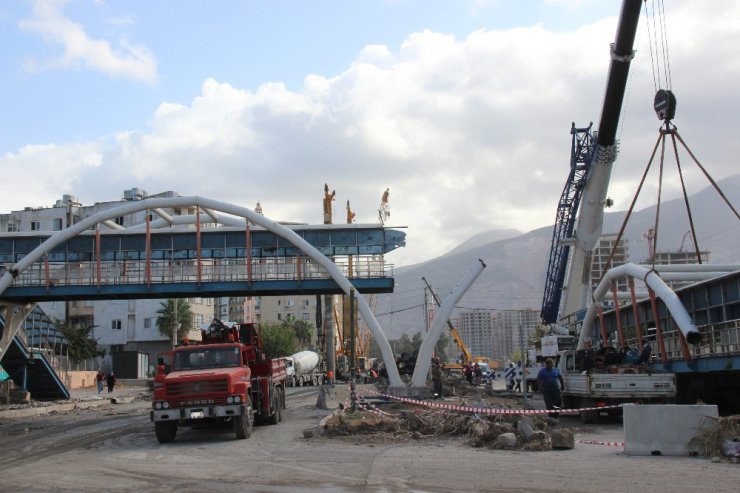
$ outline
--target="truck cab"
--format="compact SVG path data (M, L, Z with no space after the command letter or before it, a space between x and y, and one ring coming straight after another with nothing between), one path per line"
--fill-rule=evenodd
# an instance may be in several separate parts
M285 401L286 366L284 358L266 359L262 357L261 344L258 329L254 324L243 324L229 328L215 319L208 331L204 331L202 343L177 346L170 355L171 366L168 372L165 364L158 365L150 419L154 422L157 439L162 443L174 441L178 427L195 425L207 421L231 423L237 438L249 438L255 418L275 424L281 420Z

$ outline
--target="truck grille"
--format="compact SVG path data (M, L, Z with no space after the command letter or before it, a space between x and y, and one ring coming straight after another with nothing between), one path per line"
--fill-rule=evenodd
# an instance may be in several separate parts
M177 397L197 394L226 393L228 389L228 384L226 379L220 379L218 380L204 380L174 383L166 385L166 395L169 397Z

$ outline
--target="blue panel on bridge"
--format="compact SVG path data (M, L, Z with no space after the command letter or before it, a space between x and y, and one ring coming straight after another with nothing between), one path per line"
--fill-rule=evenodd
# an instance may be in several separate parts
M405 245L405 232L386 228L380 225L334 225L312 226L290 226L292 231L327 256L370 255L383 255ZM247 230L227 227L213 229L203 229L200 234L200 253L202 259L246 258ZM171 230L156 230L151 231L151 259L178 260L195 259L197 255L197 235L193 229ZM146 232L101 231L101 260L143 260L146 255ZM14 264L53 235L49 232L0 234L0 262L6 266ZM50 262L67 262L90 261L96 257L95 231L87 231L56 246L47 254ZM251 258L276 257L297 257L301 252L288 241L269 231L257 229L250 231Z

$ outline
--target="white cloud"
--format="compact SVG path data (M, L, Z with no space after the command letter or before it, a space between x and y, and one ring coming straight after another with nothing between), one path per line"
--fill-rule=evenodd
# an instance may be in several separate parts
M302 91L291 91L280 83L269 83L249 91L209 77L203 82L200 94L188 104L161 103L147 129L122 132L106 148L99 167L68 165L67 171L79 179L65 183L74 191L45 176L38 176L40 198L75 193L86 203L117 199L123 189L138 186L152 193L172 189L186 195L201 195L252 207L260 200L266 215L279 220L321 223L324 182L337 191L335 222L344 222L345 201L350 200L358 222L375 222L382 192L390 187L391 225L408 226L408 246L388 258L396 264L407 264L440 255L476 233L497 228L530 229L551 224L569 167L570 124L598 126L616 17L567 33L554 33L541 26L500 31L477 30L464 39L427 31L411 34L400 48L370 45L347 70L332 77L307 75ZM737 172L731 141L740 131L736 116L740 111L740 101L733 97L740 77L740 68L730 53L740 37L739 24L707 16L740 19L738 5L730 12L718 13L683 3L669 13L673 30L683 34L671 50L673 77L679 100L676 124L694 151L717 180ZM652 111L653 86L647 45L640 39L620 130L620 156L615 167L611 195L619 211L627 208L660 126ZM100 156L84 145L49 149L49 154ZM668 180L664 194L671 195L674 181ZM644 191L645 203L655 202Z
M25 64L26 70L33 72L41 70L74 68L81 65L93 70L102 72L112 77L121 77L153 84L157 78L157 62L152 52L145 45L132 43L125 39L120 39L115 49L108 40L92 39L85 31L84 26L76 23L64 16L63 7L67 0L34 0L33 5L33 18L19 22L20 28L39 35L50 45L62 47L61 55L42 60L29 59Z
M100 145L95 143L79 143L61 146L53 144L24 146L15 153L8 153L0 157L0 168L7 177L12 177L3 190L3 202L10 204L24 204L24 206L51 206L54 201L65 193L73 193L82 186L87 187L91 184L84 178L86 173L101 165L103 158Z

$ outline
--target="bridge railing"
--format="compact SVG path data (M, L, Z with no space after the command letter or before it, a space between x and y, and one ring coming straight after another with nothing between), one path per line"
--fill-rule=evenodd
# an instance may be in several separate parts
M242 259L226 259L186 260L152 260L148 267L145 261L131 260L101 261L99 265L94 261L76 262L37 262L19 274L11 286L18 287L59 286L117 285L121 284L223 282L326 279L330 277L326 269L312 259L305 257L264 257L252 259L250 263ZM392 265L385 263L383 255L370 255L336 259L335 264L349 278L384 278L393 276Z
M740 319L696 327L702 335L701 342L689 345L692 357L719 356L735 355L740 354ZM678 329L669 326L663 333L664 346L666 358L671 361L675 361L685 359ZM638 347L638 342L635 336L625 338L625 343L629 346ZM660 360L661 353L658 345L654 344L653 356ZM655 338L654 329L648 329L647 337ZM633 327L628 327L624 329L632 333Z

